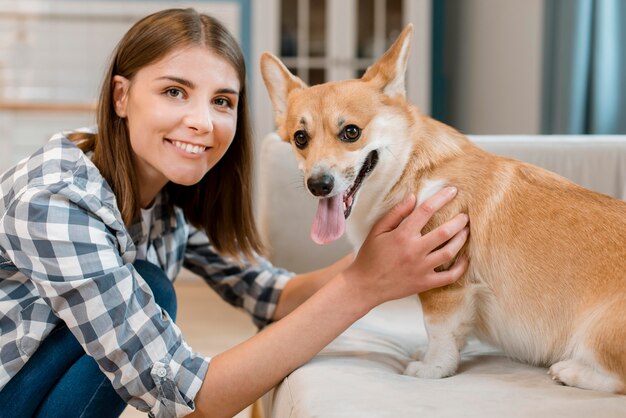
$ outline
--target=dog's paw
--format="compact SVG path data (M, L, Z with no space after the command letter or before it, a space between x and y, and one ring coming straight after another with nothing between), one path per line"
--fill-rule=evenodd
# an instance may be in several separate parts
M581 370L581 365L577 361L573 360L565 360L554 364L548 369L548 374L554 381L563 385L572 386L578 386L579 377Z
M623 386L621 379L614 374L603 371L599 365L592 366L576 359L571 359L558 362L552 365L549 369L548 373L554 381L564 385L607 392L619 392Z
M439 365L434 364L426 363L422 361L415 361L409 363L404 372L405 375L420 377L420 378L437 379L450 376L454 374L454 371L447 370L447 369Z

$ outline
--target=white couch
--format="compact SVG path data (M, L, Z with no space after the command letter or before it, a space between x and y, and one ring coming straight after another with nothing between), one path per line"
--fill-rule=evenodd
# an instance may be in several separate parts
M412 353L426 346L427 340L417 297L387 303L376 308L340 336L311 361L294 372L264 398L265 417L291 417L305 418L312 417L499 417L626 417L626 396L622 396L561 386L553 382L544 369L515 362L504 357L502 353L475 340L471 340L463 352L460 370L455 376L438 380L428 380L405 376L402 372ZM310 241L309 230L315 209L315 200L304 190L302 178L289 145L280 141L274 133L263 139L260 151L259 215L262 232L271 246L271 258L274 263L297 272L302 272L326 265L351 250L345 238L329 246L320 247ZM486 150L533 163L559 173L588 188L626 200L626 136L472 136L472 140Z

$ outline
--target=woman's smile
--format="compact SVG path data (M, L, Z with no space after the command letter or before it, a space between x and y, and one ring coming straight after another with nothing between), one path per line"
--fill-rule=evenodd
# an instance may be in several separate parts
M193 143L165 138L166 143L174 146L175 151L186 157L197 157L199 158L209 150L210 150L210 147L200 144L195 144Z

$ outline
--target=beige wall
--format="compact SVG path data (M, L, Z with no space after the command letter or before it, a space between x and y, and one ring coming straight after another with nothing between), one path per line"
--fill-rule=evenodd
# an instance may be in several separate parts
M449 62L454 62L453 79L449 84L450 102L449 112L455 127L468 134L535 134L540 132L542 36L543 10L544 0L459 0L453 6L457 14L453 19L456 23L454 35L449 41L454 42L456 52Z

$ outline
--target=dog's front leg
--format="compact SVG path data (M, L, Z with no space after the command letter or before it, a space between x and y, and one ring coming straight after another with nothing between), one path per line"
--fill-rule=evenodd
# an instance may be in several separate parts
M460 286L454 289L445 289L423 293L420 297L424 314L424 320L429 339L428 347L421 359L409 363L406 368L404 374L424 378L441 378L450 376L456 373L460 360L460 352L465 345L467 334L473 329L474 311L474 302L468 291Z

